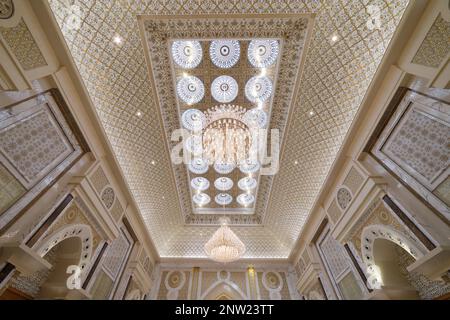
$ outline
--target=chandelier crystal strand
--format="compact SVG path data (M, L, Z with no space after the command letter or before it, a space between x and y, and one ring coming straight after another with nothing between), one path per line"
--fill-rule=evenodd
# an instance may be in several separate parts
M220 221L221 225L217 231L216 231L205 245L204 247L205 251L209 258L217 262L226 263L230 262L235 261L242 257L246 249L244 244L239 238L228 226L229 220L225 218L221 218Z

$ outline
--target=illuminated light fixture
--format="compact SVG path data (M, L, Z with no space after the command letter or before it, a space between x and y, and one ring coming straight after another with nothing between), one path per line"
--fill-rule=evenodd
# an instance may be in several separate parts
M332 34L331 40L332 42L336 42L339 38L338 35L334 34L333 36Z
M216 101L223 103L227 103L233 101L237 97L238 91L238 85L237 81L233 78L229 76L224 75L218 77L212 82L211 87L211 94Z
M189 109L182 113L182 124L184 128L190 131L196 132L201 131L204 127L206 123L206 118L204 113L199 110L195 109Z
M244 177L238 181L238 186L241 190L246 191L256 188L257 184L257 183L256 179L249 177Z
M201 135L192 135L188 137L185 142L185 147L187 151L195 155L201 155L203 152L202 143L202 139Z
M264 76L254 76L248 80L245 86L245 95L248 100L253 103L261 103L266 101L271 96L272 92L272 81L268 77Z
M136 114L136 116L141 117L142 116L142 112L141 111L137 111Z
M187 104L191 105L200 102L203 98L205 93L205 89L202 81L198 78L194 76L184 76L177 82L177 93L181 100Z
M233 199L234 198L230 195L226 193L218 193L215 198L215 202L219 205L227 205L231 203Z
M248 158L251 149L252 137L251 131L253 128L250 124L246 123L243 117L246 112L245 108L233 105L220 105L206 110L206 125L203 131L203 141L204 157L212 163L228 164L228 166L231 170L231 164L235 164ZM221 173L225 171L217 171Z
M215 188L221 191L226 191L230 190L233 186L234 184L232 180L230 178L226 177L219 177L219 178L215 180L214 184Z
M207 194L203 193L198 193L200 194L196 194L193 196L193 200L197 205L202 206L208 204L210 202L210 198Z
M260 166L259 162L256 160L247 159L247 160L242 161L239 167L240 171L247 174L248 173L253 173L259 170Z
M208 189L210 185L209 181L205 178L201 177L196 177L191 180L191 185L194 190L199 191L204 191Z
M179 67L187 69L191 69L197 67L200 63L202 59L202 49L201 45L199 41L174 41L171 48L172 52L172 57L174 61Z
M228 227L229 219L225 218L221 218L220 221L221 226L219 228L212 236L207 242L204 246L205 252L209 258L217 262L226 263L235 261L241 258L245 252L246 249L244 244L234 232Z
M222 174L228 174L232 172L234 170L235 166L233 163L229 163L220 161L216 161L214 164L214 168L217 173Z
M119 35L116 35L115 37L114 35L113 42L118 45L122 44L123 39Z
M272 65L277 59L279 51L279 45L277 40L273 40L267 39L269 40L252 40L249 45L247 53L248 59L251 65L257 68L266 68Z
M209 168L208 162L201 158L196 158L191 161L188 166L190 171L193 173L198 174L203 174L207 172Z
M234 66L238 62L240 55L240 46L239 41L235 40L216 40L211 42L210 47L210 56L212 63L216 66L220 68L230 68Z
M310 110L309 113L310 116L314 116L315 114L316 113L312 110Z
M241 194L237 197L237 201L240 205L244 206L247 206L253 203L255 199L253 195L252 194L244 193L245 194Z
M260 109L251 109L246 112L243 117L244 122L253 127L263 128L266 126L267 122L267 116L266 112Z

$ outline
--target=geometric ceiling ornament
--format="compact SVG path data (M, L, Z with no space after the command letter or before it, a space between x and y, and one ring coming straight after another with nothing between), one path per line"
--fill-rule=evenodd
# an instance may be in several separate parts
M238 187L242 190L245 191L250 190L256 188L257 184L257 183L256 179L249 177L245 177L241 179L240 179L238 183Z
M220 76L215 79L214 80L211 85L211 94L216 101L223 103L227 103L233 101L237 97L238 91L238 84L235 79L229 76L223 75L225 76Z
M217 179L216 179L214 183L215 188L221 191L226 191L230 190L233 186L234 183L233 182L230 178L226 177L221 177Z
M196 194L193 196L193 200L197 205L201 206L205 205L209 203L211 199L210 200L210 196L204 193L198 193L200 194Z
M200 191L204 191L208 189L210 185L209 181L205 178L201 177L196 177L191 180L191 185L194 190Z
M233 198L232 197L232 196L226 193L218 193L215 198L215 202L219 205L227 205L231 203Z
M187 104L190 105L200 102L203 99L205 91L203 83L200 79L194 76L184 76L177 82L177 93L181 100Z
M238 62L240 55L240 46L239 41L235 40L213 40L210 45L210 56L212 63L216 66L220 68L230 68L234 66Z
M272 81L266 76L254 76L248 80L245 86L245 95L248 100L254 103L260 103L264 102L271 96L272 92Z
M278 54L279 50L278 41L276 40L252 40L249 45L247 54L249 62L256 68L266 68L272 65L276 61Z
M194 173L197 174L203 174L207 172L209 168L208 162L206 161L202 158L194 158L189 164L189 170Z
M174 41L172 44L172 57L176 64L182 68L187 69L191 69L197 67L200 63L202 59L202 49L201 45L199 41Z
M245 194L240 194L237 198L237 202L243 206L246 206L254 202L255 198L252 194L251 194L243 193Z
M248 125L252 127L264 128L267 124L268 117L266 112L260 109L252 109L247 111L243 117L244 122Z
M182 123L184 128L190 131L196 132L201 131L204 127L206 122L206 118L204 114L204 113L199 110L195 109L187 109L182 115Z

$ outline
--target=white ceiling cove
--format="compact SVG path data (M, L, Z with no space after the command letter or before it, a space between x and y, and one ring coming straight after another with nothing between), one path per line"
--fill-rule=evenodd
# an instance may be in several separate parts
M167 135L172 129L180 127L167 45L172 39L237 38L278 38L283 42L278 76L269 127L279 129L282 134L282 152L279 172L274 176L264 176L260 182L255 210L248 220L236 220L233 230L248 247L244 258L287 258L301 230L372 79L407 6L408 0L386 1L346 0L236 1L178 1L122 0L72 1L81 9L76 12L82 22L78 29L67 23L70 13L65 0L48 0L59 25L147 227L161 257L181 258L205 258L203 246L217 227L211 225L212 221L198 219L192 211L186 167L171 164ZM367 8L370 4L379 7L381 25L374 29ZM119 35L122 40L119 45L112 40Z

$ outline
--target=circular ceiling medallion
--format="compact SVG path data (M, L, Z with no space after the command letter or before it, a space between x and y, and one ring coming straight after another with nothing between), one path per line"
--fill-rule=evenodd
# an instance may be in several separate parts
M210 200L210 196L204 193L194 194L193 199L194 203L195 203L200 206L201 206L205 205L209 203L211 199Z
M194 76L184 76L177 82L177 93L181 100L187 104L194 104L199 102L203 99L205 91L204 86L201 80Z
M238 93L238 84L235 79L229 76L224 75L218 77L212 82L211 87L211 93L214 99L219 102L223 103L227 103L233 101L236 97Z
M240 57L240 46L239 41L235 40L216 40L211 42L210 47L210 58L214 65L220 68L230 68L235 65L238 61Z
M195 158L197 159L193 159L189 165L189 170L194 173L197 174L203 174L207 172L209 167L207 161L201 158Z
M243 117L244 122L249 126L252 127L264 128L266 126L267 122L267 113L264 111L260 109L251 109L246 112Z
M235 165L231 163L227 163L218 161L216 161L214 165L214 168L217 173L222 174L228 174L232 172L235 167Z
M241 163L239 167L242 173L253 173L259 170L260 166L259 162L257 160L253 161L254 160L247 159Z
M233 186L233 182L230 178L226 177L219 177L221 178L216 179L214 183L215 188L219 190L224 191L230 190Z
M245 194L241 194L237 197L237 201L240 205L245 206L246 206L254 202L255 199L253 195L251 194L243 193Z
M193 189L200 191L204 191L208 189L210 185L209 181L205 178L201 177L196 177L191 180L191 185Z
M203 150L202 143L202 136L198 135L192 135L188 137L185 142L185 147L187 151L195 155L199 155L202 154Z
M215 202L220 205L227 205L231 203L233 198L232 197L232 196L226 193L221 193L215 196Z
M252 66L259 68L265 68L270 66L276 61L279 51L279 46L277 40L252 40L249 45L247 55L248 55L248 59Z
M241 190L245 191L250 190L256 188L257 184L257 183L256 179L248 177L247 177L240 179L238 182L238 186Z
M245 88L245 95L248 100L254 103L260 103L264 102L271 96L272 92L272 82L268 77L264 76L254 76L247 81Z
M200 63L202 59L202 49L201 45L199 41L175 41L172 45L172 56L175 63L179 66L186 69L191 69L197 67Z
M185 111L184 111L182 115L182 124L185 129L192 131L201 131L205 125L206 121L206 117L205 117L204 113L199 110L195 109L189 109Z

